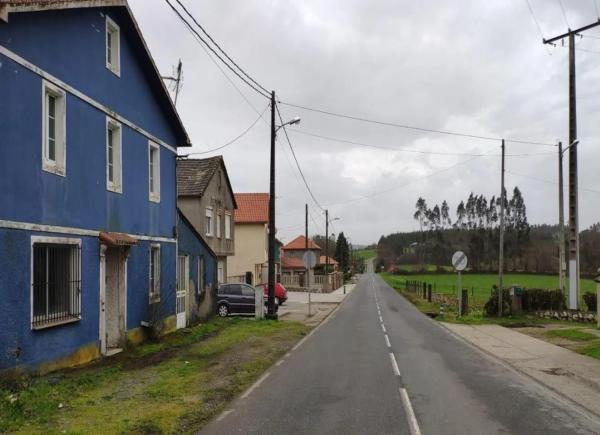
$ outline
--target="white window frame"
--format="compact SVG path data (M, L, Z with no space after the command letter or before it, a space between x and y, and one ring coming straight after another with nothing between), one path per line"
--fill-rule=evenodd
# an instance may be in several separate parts
M148 162L148 170L149 192L149 197L150 201L160 203L160 184L161 186L160 177L160 146L156 143L149 141ZM153 152L156 152L156 162L152 163L152 158Z
M161 287L160 282L160 274L161 266L160 262L161 256L161 245L156 243L151 243L149 249L149 281L148 285L149 293L149 300L150 304L160 302L160 291ZM156 275L153 281L152 272L152 256L157 253L154 259L155 269ZM154 283L154 286L151 284Z
M232 237L231 236L231 232L232 226L231 228L232 217L230 212L226 211L225 214L225 239L229 241Z
M221 226L222 222L221 215L218 211L217 213L215 222L216 228L216 237L220 239L221 237Z
M117 76L120 77L120 31L120 27L108 16L106 16L105 51L106 67ZM109 58L108 35L111 34L111 41L113 45L111 47L111 59L109 62Z
M81 314L78 317L53 323L49 323L42 326L33 327L34 321L34 248L36 244L76 245L81 251L82 240L79 238L55 237L36 236L31 236L30 257L30 325L32 330L44 329L68 323L76 322L81 320ZM82 259L80 254L79 258L78 271L78 275L82 281L81 270ZM76 312L81 313L81 294L78 300L78 305L76 308Z
M66 176L66 92L62 89L44 80L42 86L42 169L60 176ZM47 96L52 96L56 99L55 108L55 159L51 160L49 156L49 147L48 132L49 126L48 119L49 115L47 101Z
M211 207L207 207L205 213L205 232L206 236L212 237L214 233L214 217L213 208ZM206 218L210 218L210 223L208 223L208 229L207 227L207 223Z
M109 117L107 117L106 124L106 176L107 190L117 193L122 193L122 127L120 123ZM113 135L112 147L113 151L113 180L109 180L109 131L112 131Z

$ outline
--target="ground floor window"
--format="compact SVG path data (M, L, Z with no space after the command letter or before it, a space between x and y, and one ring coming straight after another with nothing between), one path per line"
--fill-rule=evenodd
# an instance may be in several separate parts
M32 329L39 329L62 323L79 320L81 316L81 250L80 239L53 239L34 238L32 245Z

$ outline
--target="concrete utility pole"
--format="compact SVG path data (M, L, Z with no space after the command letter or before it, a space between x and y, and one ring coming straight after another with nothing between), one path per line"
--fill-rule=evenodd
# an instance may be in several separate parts
M276 135L275 114L276 108L275 91L271 91L271 138L270 161L270 186L269 209L269 235L268 239L269 243L268 250L268 298L267 319L277 319L274 306L275 300L275 236L276 232L275 223L275 143Z
M501 148L502 146L501 180L501 200L500 223L499 246L499 275L498 312L498 316L502 318L503 312L503 280L504 258L504 225L505 203L506 198L504 181L505 177L505 142L503 138ZM463 295L459 292L460 296L459 300L460 302ZM462 293L462 288L458 291Z
M600 25L600 18L596 22L579 28L574 30L568 29L568 32L546 40L543 40L544 44L554 44L554 42L568 38L569 46L569 308L573 310L578 309L579 290L580 286L579 236L578 193L577 143L578 145L577 134L576 93L575 36L584 31L596 27Z
M559 201L559 232L558 236L559 252L559 287L564 293L565 289L565 254L564 231L564 193L563 170L563 157L562 142L558 142L559 156L558 163Z

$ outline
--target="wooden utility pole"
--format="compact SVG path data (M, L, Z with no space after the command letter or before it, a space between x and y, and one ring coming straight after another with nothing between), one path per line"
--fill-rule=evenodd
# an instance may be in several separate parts
M326 229L325 234L326 238L325 243L325 249L326 257L325 272L326 278L328 281L329 261L329 240L328 227L329 221L328 214L328 210L325 210L326 222Z
M563 157L562 142L558 142L558 146L559 154L558 163L559 203L559 232L558 236L559 252L559 287L564 293L565 289L565 257L564 224L564 193L563 170Z
M501 148L502 146L501 180L501 200L499 244L499 272L498 312L498 316L502 318L503 312L503 280L504 258L504 225L505 203L506 199L504 182L505 178L505 142L503 138ZM462 289L459 289L459 301L462 301Z
M553 44L558 41L568 37L569 51L569 143L568 147L569 151L569 308L573 310L578 309L579 303L580 276L579 241L578 193L577 143L578 145L577 132L576 93L575 36L586 30L596 27L600 25L600 18L595 22L574 30L568 29L568 32L546 40L543 40L544 44Z
M275 236L276 232L275 223L275 149L276 135L275 114L276 108L275 91L271 91L271 132L270 165L270 188L269 207L268 262L268 298L267 319L277 319L277 315L275 312L275 284Z
M305 253L308 253L308 247L309 249L308 240L308 204L305 204ZM308 266L306 267L305 280L305 286L308 292L310 290L309 286L310 274L310 270Z

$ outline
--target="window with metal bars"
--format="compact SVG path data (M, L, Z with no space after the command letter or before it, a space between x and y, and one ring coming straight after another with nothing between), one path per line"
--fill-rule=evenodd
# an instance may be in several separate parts
M80 320L81 316L81 249L79 245L71 244L34 243L32 252L33 256L32 305L32 329L40 329L64 323Z

